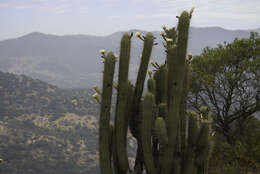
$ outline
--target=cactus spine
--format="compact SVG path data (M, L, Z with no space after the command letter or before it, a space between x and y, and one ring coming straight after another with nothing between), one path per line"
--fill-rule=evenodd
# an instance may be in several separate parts
M131 42L131 37L127 33L122 37L119 60L119 69L115 121L114 125L109 125L112 90L115 62L115 56L111 52L106 55L102 52L105 62L103 81L102 97L100 119L100 133L99 145L101 174L108 174L116 173L125 174L131 173L136 174L141 174L145 169L147 174L207 174L207 164L211 146L209 113L203 111L199 114L204 114L202 118L196 113L187 113L186 106L189 82L189 64L186 59L186 55L188 39L188 34L192 10L190 13L185 11L180 15L177 29L173 28L169 29L163 26L164 32L161 34L165 41L164 45L166 50L166 60L164 64L160 65L156 63L151 63L155 68L155 72L147 71L151 54L155 39L151 32L143 36L138 32L136 36L144 42L143 50L135 87L128 80L128 76ZM138 144L134 169L130 169L128 160L126 144L127 144L127 134L128 126L132 134L136 139ZM147 72L149 76L147 83L148 91L142 99Z

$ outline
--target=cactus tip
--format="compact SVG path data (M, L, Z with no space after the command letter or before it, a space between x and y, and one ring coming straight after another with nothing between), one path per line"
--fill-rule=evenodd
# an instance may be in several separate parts
M152 70L149 69L148 72L150 78L152 78Z
M160 34L162 36L164 36L165 32L163 31L161 31Z
M98 87L99 86L95 85L93 87L94 90L98 89Z
M115 52L114 54L115 58L118 58L119 57Z
M105 54L106 50L105 49L101 49L99 52L103 55Z
M205 106L201 106L200 109L200 111L204 113L205 112L209 109Z
M163 25L162 28L164 30L166 30L167 29L165 25Z
M173 39L169 38L166 38L166 42L170 43L173 42Z
M100 101L98 93L96 93L92 96L95 100L96 99L97 102L100 103Z
M190 11L190 17L191 17L194 11L194 6Z
M135 36L139 38L141 37L141 33L140 32L136 32Z

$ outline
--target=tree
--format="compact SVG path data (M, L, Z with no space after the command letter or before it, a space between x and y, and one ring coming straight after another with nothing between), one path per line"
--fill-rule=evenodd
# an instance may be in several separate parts
M236 39L231 43L219 44L217 48L212 48L206 47L201 55L195 56L191 63L192 68L191 77L192 81L189 102L191 108L199 111L200 107L205 106L211 110L214 122L214 129L223 135L231 145L233 141L234 123L238 121L246 119L253 114L260 110L260 39L257 33L252 32L250 38Z

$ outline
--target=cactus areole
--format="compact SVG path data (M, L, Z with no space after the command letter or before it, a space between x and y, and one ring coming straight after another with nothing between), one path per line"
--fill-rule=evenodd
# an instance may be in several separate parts
M138 32L136 35L144 44L135 86L128 79L132 34L124 34L121 40L119 59L118 82L114 82L114 77L116 58L115 54L111 52L106 54L105 50L100 51L104 62L103 85L100 93L96 85L94 88L97 92L94 96L96 100L100 103L99 136L99 155L101 174L141 174L145 171L148 174L207 174L208 160L210 153L211 143L210 112L190 113L186 111L186 104L189 87L189 59L187 56L188 32L193 9L189 12L185 11L178 17L178 27L167 29L164 25L161 34L165 42L164 43L166 58L165 64L151 63L155 70L148 70L148 67L154 43L155 37L149 32L144 36ZM129 164L129 159L127 151L127 139L128 129L136 140L138 145L136 155L135 164L132 169ZM113 87L116 87L116 103L114 123L112 125L110 116ZM144 89L146 78L149 75L147 86L148 91L144 94ZM201 117L201 114L209 114L206 116ZM101 94L101 101L98 99Z

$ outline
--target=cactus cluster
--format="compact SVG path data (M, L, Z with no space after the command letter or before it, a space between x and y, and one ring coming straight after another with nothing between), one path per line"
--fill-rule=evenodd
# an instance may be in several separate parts
M206 174L211 141L210 126L210 116L208 111L204 109L199 113L191 113L186 111L186 104L189 82L189 60L191 55L186 59L188 36L190 21L193 9L189 12L185 11L178 17L179 22L177 28L168 29L164 26L161 34L165 41L164 44L166 55L165 64L151 63L155 68L153 72L148 70L149 63L153 46L156 45L154 35L149 32L143 37L139 32L136 36L144 42L140 65L135 86L128 80L128 76L132 34L124 34L121 41L119 61L118 84L114 86L114 71L117 57L110 51L107 55L104 49L101 53L104 60L103 88L100 92L95 85L94 89L98 92L93 96L100 102L101 108L99 126L99 138L100 168L102 174L125 174L129 173L140 174L144 171L148 174ZM127 153L127 135L128 129L137 140L137 150L134 168L130 169ZM110 120L111 100L113 87L116 86L117 96L114 124L111 124ZM150 75L147 81L147 93L143 94L147 73ZM98 95L102 95L100 101Z

